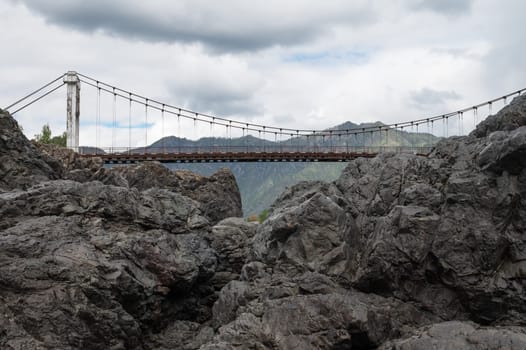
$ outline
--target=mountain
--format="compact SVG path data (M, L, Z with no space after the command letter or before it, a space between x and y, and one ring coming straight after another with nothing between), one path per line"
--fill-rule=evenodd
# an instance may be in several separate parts
M422 147L434 144L441 138L425 133L414 133L398 130L390 130L388 138L384 137L386 133L371 133L342 136L324 137L301 136L279 141L273 141L248 135L243 137L229 139L205 137L198 140L192 140L170 136L165 137L153 143L147 147L147 152L208 152L212 150L216 152L241 152L249 149L253 151L297 151L306 146L315 147L323 151L333 150L340 151L354 147L371 147L382 146L405 147ZM308 180L334 181L345 167L346 163L191 163L171 163L165 165L172 169L187 169L208 176L223 167L229 168L235 176L241 192L244 216L247 217L253 214L257 214L268 208L283 190L301 181ZM351 122L346 122L326 130L357 130L365 128L383 126L382 122L356 124ZM144 153L144 148L139 151Z

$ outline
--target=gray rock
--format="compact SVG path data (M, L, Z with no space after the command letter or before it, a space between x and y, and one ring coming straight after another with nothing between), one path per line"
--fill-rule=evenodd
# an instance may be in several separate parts
M202 211L212 224L214 224L228 217L242 217L241 199L238 187L234 177L230 170L224 168L209 177L202 176L188 171L171 171L159 163L153 162L148 162L137 165L114 167L105 171L104 174L117 174L125 180L130 187L134 187L142 191L152 188L160 188L180 193L193 199L200 203Z
M184 321L176 321L167 327L159 334L155 334L151 335L151 340L152 344L151 349L156 350L171 350L175 349L186 350L198 350L202 345L207 343L212 340L214 333L212 328L194 322Z
M0 149L5 164L15 164L15 172L4 171L0 193L0 348L13 349L294 349L450 349L454 348L521 349L525 348L526 288L526 177L523 122L525 99L521 97L469 136L442 140L429 156L383 154L373 159L355 159L335 183L305 182L288 189L272 206L267 220L261 225L247 223L238 218L224 219L240 212L239 192L232 175L224 170L208 178L185 172L172 172L156 163L110 169L78 163L70 153L66 162L49 161L17 133L13 142L0 128L0 140L9 146ZM17 126L6 116L2 123Z
M50 162L60 167L60 178L81 182L99 181L106 185L135 188L141 191L157 188L179 193L189 197L200 203L200 208L209 221L214 224L225 218L242 216L241 199L238 187L233 174L227 169L221 169L211 176L207 177L192 173L188 171L171 171L158 162L145 162L145 163L107 168L103 167L102 159L97 157L89 158L84 158L72 151L55 145L48 145L35 143L35 145Z
M37 149L23 134L16 121L6 112L0 110L0 187L5 190L16 189L24 189L40 182L60 178L64 170L58 162L40 153Z
M0 341L0 348L30 349L35 348L88 349L111 348L141 349L148 348L143 342L148 336L144 331L146 325L151 329L163 329L170 320L186 320L200 322L210 317L213 291L206 286L216 271L217 261L215 253L203 238L203 230L207 229L207 222L192 199L166 190L153 189L143 192L122 187L106 186L99 182L78 183L72 181L60 180L40 184L27 190L2 193L0 200L0 260L0 298L7 311L0 314L0 334L6 334ZM202 221L205 226L194 224Z
M482 168L497 172L507 171L512 174L517 175L526 167L526 126L524 126L512 131L507 135L497 135L501 137L490 138L490 142L480 153L478 157L478 163Z
M206 238L210 241L210 246L214 249L218 257L218 267L213 281L215 288L219 289L232 280L239 279L242 268L250 251L250 240L255 235L257 224L248 222L241 218L228 218L220 222L213 227L211 234Z
M442 141L428 158L406 155L382 155L372 160L359 159L351 162L336 184L348 202L358 228L351 238L351 283L361 290L418 302L421 306L445 319L469 319L486 324L524 324L525 318L524 280L509 276L522 276L522 260L524 256L524 239L526 211L526 173L522 153L526 143L522 127L513 131L499 131L488 138L461 137ZM504 110L499 115L506 117L508 112Z
M438 319L408 304L374 295L369 295L339 287L326 276L315 273L308 273L294 278L276 274L250 282L231 281L221 292L219 298L213 306L214 324L220 327L213 341L200 349L244 349L253 347L260 349L304 349L373 348L388 339L404 334L414 326L428 324Z
M478 124L475 130L470 134L478 138L488 136L495 131L510 131L522 126L526 126L526 95L522 95L522 96L514 98L510 104L505 107L495 115L488 116L485 120Z
M343 199L342 194L334 185L318 183L301 183L285 192L274 205L268 217L263 224L259 226L253 241L252 255L250 260L262 262L273 266L276 271L285 271L291 274L313 271L320 272L345 280L349 280L349 261L351 246L350 237L356 229L352 216L346 212L347 202Z
M92 157L88 158L82 157L79 154L72 150L67 148L52 144L45 144L33 141L33 143L40 152L59 162L66 173L75 170L85 170L94 173L103 167L103 160L99 157Z
M497 328L481 327L469 322L464 322L452 321L432 325L418 330L410 337L404 339L387 342L380 347L379 350L426 350L430 349L441 350L454 350L458 349L469 350L476 350L480 349L491 350L521 350L526 348L526 329L521 327Z
M70 216L74 215L97 216L109 221L122 221L136 224L147 229L159 228L174 233L183 233L189 230L208 226L208 221L202 215L198 203L187 197L166 190L152 189L141 193L134 189L112 186L106 186L99 182L80 183L66 180L58 180L50 182L44 182L25 191L5 193L0 195L0 213L5 221L4 225L9 224L12 220L21 221L26 217L31 216L60 215Z

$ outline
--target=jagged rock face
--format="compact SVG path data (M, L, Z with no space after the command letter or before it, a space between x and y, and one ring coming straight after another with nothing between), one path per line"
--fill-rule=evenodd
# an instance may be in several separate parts
M216 223L225 218L230 217L242 217L241 199L238 187L234 177L230 170L226 169L221 169L209 177L202 176L188 171L171 171L159 163L149 162L138 165L115 167L110 169L106 169L105 174L117 174L127 181L129 186L142 190L153 188L163 188L180 193L202 203L202 210L212 223Z
M201 204L200 208L211 223L214 224L228 217L242 217L241 196L234 176L229 169L221 169L209 177L202 176L188 171L172 171L157 162L147 162L140 164L104 168L102 160L98 157L90 158L83 158L73 151L52 145L36 144L39 150L50 158L61 164L63 172L62 178L79 182L99 181L107 185L135 188L141 191L157 188L179 193L189 197L197 201Z
M316 348L331 349L348 348L371 349L415 326L442 320L469 320L488 325L525 325L525 310L523 261L526 226L526 172L523 161L524 140L522 127L511 131L497 131L488 137L477 138L473 136L447 139L441 142L429 157L385 154L373 159L358 159L350 163L340 178L332 184L316 182L298 184L284 193L274 204L267 220L257 229L247 263L243 268L240 281L232 281L222 289L213 309L213 327L219 327L213 342L203 349L241 349L253 344L262 349ZM423 317L393 315L401 324L386 326L395 333L382 333L380 324L393 321L388 318L369 328L346 321L341 312L351 318L363 304L367 315L382 320L370 306L379 304L392 311L392 300L407 308L415 308ZM313 294L302 292L301 282L305 274L320 274L325 280L312 285ZM485 329L472 334L478 342L493 331ZM372 297L376 300L356 300L357 296ZM446 337L437 341L448 345Z
M387 342L378 350L426 350L430 349L439 350L459 349L468 350L476 350L480 349L491 350L521 350L526 348L526 333L524 329L519 327L497 328L480 327L473 323L465 322L452 321L436 324L416 331L414 335L405 339Z
M526 171L524 157L526 146L525 128L521 127L511 131L497 131L486 138L454 138L442 141L428 158L405 155L382 155L372 160L359 159L351 162L336 184L347 202L347 212L351 213L358 227L351 239L351 277L353 285L361 290L418 302L425 308L446 319L467 318L486 324L501 323L524 324L525 299L523 291L526 286L523 281L524 237L526 230ZM512 110L515 121L526 120L523 97L497 115L504 118L500 125L511 125L506 121Z
M214 275L218 263L215 253L201 236L208 222L201 214L195 201L176 193L155 189L144 192L120 187L106 186L96 182L82 184L70 181L54 181L41 184L26 191L0 194L0 215L2 219L0 235L0 283L3 287L0 296L3 305L10 312L0 315L0 324L8 323L4 340L0 340L0 348L27 349L41 347L94 349L112 348L142 349L144 339L143 324L149 324L154 330L163 328L171 318L200 321L209 317L210 305L203 304L205 299L197 296L211 294L203 283Z
M271 214L259 229L253 241L252 258L274 266L276 270L286 272L291 275L308 271L314 271L323 273L341 280L349 280L349 273L350 242L352 235L356 233L356 225L351 215L346 212L342 193L333 184L311 184L305 183L294 187L285 192L275 203Z
M476 129L470 134L476 137L482 137L489 136L492 132L499 131L511 131L522 126L526 126L526 95L522 95L522 96L514 98L511 103L503 108L498 114L490 116L477 125Z
M66 172L77 171L82 171L95 172L104 166L101 158L97 157L83 158L77 153L70 149L51 144L45 144L38 142L33 142L33 143L41 153L45 154L59 161Z
M230 281L239 279L243 266L250 251L250 241L256 232L257 224L244 221L242 218L228 218L223 220L213 227L211 234L206 237L211 247L218 253L218 266L217 271L213 278L212 283L216 289L220 289Z
M526 168L526 125L509 133L503 132L496 132L490 135L489 140L489 144L478 154L478 165L484 169L489 170L495 173L500 173L506 171L513 175L520 175L524 168Z
M233 281L223 288L213 309L213 324L217 327L221 326L213 341L202 349L325 349L373 349L388 339L399 337L413 327L432 323L439 320L429 313L421 311L411 305L392 299L358 292L340 287L325 275L310 272L292 277L278 273L269 273L264 271L267 267L260 263L253 263L245 267L253 271L245 273L243 281ZM253 270L260 270L256 275Z
M58 179L62 174L63 170L59 163L50 158L40 154L32 143L24 136L17 123L11 116L0 109L0 190L24 189L42 181L53 179Z
M526 224L526 173L521 163L507 160L521 157L522 148L516 140L523 132L521 128L500 136L501 144L514 144L515 148L508 147L509 152L490 158L487 147L500 147L492 143L492 138L477 140L472 137L446 140L440 144L429 158L395 155L383 155L371 161L357 160L351 163L336 184L343 193L358 225L359 233L353 241L351 264L352 284L361 290L416 301L445 319L468 318L487 324L498 322L525 323L526 300L523 293L522 265ZM482 171L479 166L480 159L489 164L497 171Z
M238 232L236 241L229 245L212 235L225 236L224 227L238 228L230 218L216 229L212 229L213 223L241 210L239 200L228 203L230 198L240 198L233 177L226 172L217 173L212 179L184 174L176 177L177 187L162 182L154 186L145 186L137 180L131 187L128 182L133 176L124 176L115 170L103 168L101 161L81 159L73 152L47 145L34 145L23 136L14 120L8 114L0 114L0 129L1 186L0 195L0 349L196 349L213 337L213 329L202 324L211 317L217 289L239 275L252 228ZM151 180L160 164L134 167L146 170L139 175ZM207 195L198 191L210 191L218 197L210 206ZM126 174L135 174L130 166Z

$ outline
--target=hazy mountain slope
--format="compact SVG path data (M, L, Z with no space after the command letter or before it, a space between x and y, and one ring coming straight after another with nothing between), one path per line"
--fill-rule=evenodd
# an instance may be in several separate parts
M338 177L346 164L342 163L224 163L200 163L192 164L173 163L165 165L172 169L187 169L208 176L212 174L220 168L225 167L230 168L236 178L241 193L244 216L259 213L270 206L275 199L287 188L301 181L308 180L319 180L332 181Z

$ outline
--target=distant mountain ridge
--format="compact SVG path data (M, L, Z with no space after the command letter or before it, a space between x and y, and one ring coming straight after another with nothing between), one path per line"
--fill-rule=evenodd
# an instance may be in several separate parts
M357 147L394 146L398 147L407 146L421 147L434 145L440 138L428 133L418 133L398 129L389 131L375 132L368 132L356 134L327 136L323 137L313 135L296 137L294 136L284 140L271 140L251 135L236 138L214 137L204 137L197 140L193 140L171 136L164 137L146 147L147 152L171 152L198 151L202 152L211 151L219 152L226 151L242 152L245 148L252 151L301 151L302 146L318 147L322 150L342 149L342 147ZM324 131L339 130L357 130L386 125L380 122L356 124L349 121L326 130ZM141 148L139 152L144 152L145 148Z

